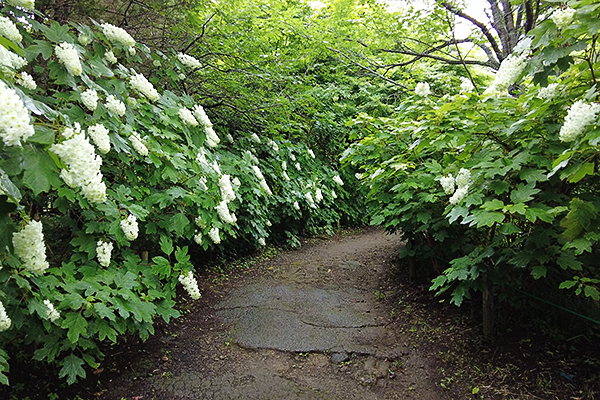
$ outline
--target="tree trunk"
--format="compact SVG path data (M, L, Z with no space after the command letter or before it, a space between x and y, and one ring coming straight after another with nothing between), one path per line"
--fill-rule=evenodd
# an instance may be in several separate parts
M491 337L494 332L494 300L493 296L492 285L490 281L486 275L484 275L483 280L484 284L484 288L482 294L482 303L483 325L483 335L486 337Z

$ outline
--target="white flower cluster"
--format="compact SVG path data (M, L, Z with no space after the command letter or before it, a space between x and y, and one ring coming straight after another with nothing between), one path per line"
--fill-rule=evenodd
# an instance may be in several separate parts
M116 64L118 61L112 50L109 50L104 53L104 59L110 64Z
M108 23L101 24L101 28L105 36L110 40L114 42L119 42L126 46L132 47L137 43L130 34L123 29L115 26Z
M22 72L21 71L20 76L17 80L17 84L18 84L25 88L30 90L34 90L37 88L37 84L31 75L30 75L26 72Z
M133 147L139 154L143 156L147 156L149 154L148 149L142 141L138 134L134 132L134 133L130 135L129 139Z
M584 131L586 127L595 121L600 110L600 104L595 103L589 104L581 100L577 100L570 108L559 133L559 137L561 141L573 141Z
M120 225L123 232L126 238L131 241L136 239L138 237L139 229L136 217L132 214L129 214L128 218L121 220Z
M202 243L202 240L203 236L201 232L198 232L197 229L193 239L199 245L203 244Z
M233 190L230 179L230 175L224 174L219 179L219 185L222 199L227 202L231 202L231 201L235 200L236 196Z
M95 111L97 107L97 103L99 98L97 93L96 90L92 89L88 89L83 92L80 95L82 103L91 111Z
M55 52L57 57L62 64L64 64L67 69L72 75L76 76L80 76L83 71L81 63L79 57L79 55L74 45L66 42L61 42L59 45L55 46Z
M66 165L68 169L62 169L60 176L70 187L80 187L84 196L88 201L98 203L106 201L106 186L102 180L102 175L100 169L102 162L101 157L95 154L94 146L90 144L83 131L75 134L70 129L69 133L74 135L61 143L53 145L50 150L59 156Z
M192 69L197 69L201 67L201 65L200 61L193 57L183 53L178 53L177 56L180 62L186 66Z
M261 139L259 137L256 133L253 133L250 138L251 138L251 140L258 144L262 143L261 142Z
M200 298L201 296L198 286L197 282L191 271L187 271L189 272L185 275L180 275L178 279L188 293L192 299L196 300Z
M221 240L218 227L213 227L209 232L208 234L211 239L214 243L214 244L218 244L222 241Z
M332 189L331 195L333 199L337 199L338 197L335 191L333 190Z
M557 91L559 84L557 83L552 83L547 86L540 89L537 95L537 98L541 99L550 100L556 96Z
M213 125L205 111L201 105L195 105L192 110L196 118L205 126L211 126Z
M162 64L161 64L160 60L157 60L157 59L153 61L153 66L158 68L161 67Z
M332 180L338 184L338 185L343 186L344 184L344 183L340 176L339 175L335 175L332 179L334 179Z
M429 84L426 82L418 82L415 88L415 94L422 97L426 97L431 93Z
M9 329L11 325L11 321L7 314L3 304L4 303L0 302L0 331L5 331Z
M300 206L298 202L299 201L295 201L293 204L293 206L296 210L300 210Z
M237 217L236 219L235 214L230 213L229 209L228 208L228 203L224 200L223 200L214 208L216 209L220 219L225 223L230 224L235 224L237 221Z
M247 150L246 153L250 159L254 164L258 164L259 162L255 155L249 150Z
M44 237L42 231L42 223L38 221L32 220L21 230L13 234L13 243L15 252L23 262L25 269L35 273L43 273L49 266L49 265L46 259L46 248L44 242Z
M9 72L20 69L27 65L27 61L23 58L11 52L3 46L0 46L0 68L2 71Z
M34 129L30 122L30 116L22 101L16 91L6 86L4 82L0 80L0 136L6 146L17 146L34 134ZM0 48L4 48L1 44Z
M59 313L54 307L50 300L46 299L42 302L46 305L47 309L46 314L46 318L52 322L53 322L60 318L60 314Z
M124 103L120 100L116 99L114 95L109 95L106 100L105 105L106 108L111 112L116 115L120 117L124 115L126 111L126 107Z
M301 170L301 166L299 162L296 162L294 165L295 168L299 171Z
M272 193L263 175L258 166L252 166L254 173L259 180L259 184L268 195L271 195Z
M315 154L312 149L309 148L308 151L309 155L314 159L316 157Z
M25 8L31 10L35 9L35 0L8 0L8 3L13 6Z
M179 110L178 113L179 116L185 124L193 126L198 126L198 122L191 111L188 109L184 107Z
M461 168L455 179L450 173L447 177L440 177L440 183L444 189L445 193L449 195L453 194L452 195L449 200L452 205L458 204L466 195L471 184L471 173L469 169ZM456 191L454 186L456 185Z
M178 76L179 79L183 81L184 80L186 79L186 75L184 73L180 73Z
M559 29L563 30L568 27L571 23L575 15L576 11L570 7L565 9L558 9L553 12L550 18L556 25Z
M160 96L158 92L154 87L151 82L148 81L144 75L140 74L135 74L130 77L130 84L133 89L143 94L147 98L151 101L157 101Z
M290 181L291 180L286 171L284 170L282 173L283 178L287 181Z
M206 142L208 146L214 148L220 143L220 139L212 127L213 125L209 118L201 105L195 105L192 110L193 114L198 121L204 125L205 129L206 138Z
M465 77L461 77L460 94L469 93L473 91L474 90L474 86L471 81L467 78Z
M0 16L0 35L14 42L21 42L22 36L16 26L8 17Z
M108 153L110 150L110 145L109 130L101 124L96 124L88 128L88 135L89 135L100 152L104 154Z
M78 40L79 42L82 46L86 46L90 43L92 42L92 38L86 34L85 33L80 33L78 36Z
M322 191L320 188L316 188L315 193L315 199L316 203L319 203L323 200L323 196Z
M310 207L313 208L317 208L317 207L314 200L311 192L309 191L304 194L304 196L308 202Z
M522 54L517 56L513 54L510 55L502 61L500 67L496 73L493 83L485 90L484 95L503 95L507 94L509 87L515 83L523 71L526 66L527 53Z
M269 140L267 144L268 144L268 146L272 148L274 152L279 152L279 148L278 144L274 141L273 140Z
M258 240L259 245L262 246L266 246L266 243L265 238L261 237Z
M111 255L113 248L113 242L105 242L100 239L97 243L96 252L98 260L101 266L108 267L110 264L111 259Z

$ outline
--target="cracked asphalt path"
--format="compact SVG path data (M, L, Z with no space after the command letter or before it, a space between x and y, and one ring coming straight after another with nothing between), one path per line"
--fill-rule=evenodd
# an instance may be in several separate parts
M285 252L260 265L258 274L248 274L219 287L205 288L203 299L183 318L166 326L163 333L153 338L153 348L160 348L160 355L155 350L131 365L128 371L113 381L114 388L104 393L102 399L343 399L445 399L433 363L411 346L390 317L389 309L382 297L383 283L400 245L400 237L386 235L378 230L367 230L305 245L301 250Z

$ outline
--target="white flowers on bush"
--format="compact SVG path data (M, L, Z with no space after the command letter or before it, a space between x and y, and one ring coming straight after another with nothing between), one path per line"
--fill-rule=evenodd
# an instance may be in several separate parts
M250 138L251 138L251 140L258 144L262 143L261 142L261 140L256 133L253 133Z
M14 42L21 42L22 36L19 31L17 27L8 17L0 16L0 35Z
M301 170L301 166L299 162L296 162L294 165L295 168L299 171Z
M183 80L182 81L186 79L186 75L184 73L180 73L178 76L179 80Z
M126 46L130 47L135 46L136 42L133 38L128 32L121 28L115 26L108 23L102 23L101 26L102 31L109 40L113 42L119 42Z
M184 286L184 288L188 293L192 299L196 300L200 298L201 296L198 286L197 282L191 271L187 271L189 272L185 275L181 274L178 278L179 282Z
M27 65L27 61L23 58L11 52L3 46L0 46L0 69L5 72L12 72L13 70L17 70L22 68Z
M86 46L90 43L92 42L92 38L86 34L85 33L80 33L78 36L78 40L79 42L82 46Z
M201 62L192 56L182 53L178 53L177 56L180 62L186 66L192 69L197 69L201 67Z
M3 304L4 303L0 302L0 331L5 331L9 329L11 325L11 321L7 314Z
M293 206L296 210L300 210L300 206L298 202L299 201L295 201L293 204Z
M195 105L192 109L192 111L197 120L201 122L205 127L210 127L213 125L205 111L201 105Z
M461 168L455 179L455 183L458 188L465 187L469 187L471 184L471 174L470 170L463 168Z
M46 313L46 319L51 320L49 321L53 322L60 318L60 314L59 313L54 307L50 300L46 299L42 302L46 305L47 308Z
M465 77L461 77L460 93L463 94L472 92L474 89L474 87L472 83L469 79Z
M338 197L335 191L333 189L331 192L331 195L333 199L337 199Z
M71 130L68 133L73 136L63 142L52 146L50 150L59 156L64 163L67 164L67 169L62 170L60 176L71 187L80 187L84 196L88 201L96 203L102 202L106 200L106 186L102 181L102 175L100 171L102 160L100 156L96 155L94 148L90 143L83 132L76 134Z
M311 208L316 208L316 204L315 203L311 192L306 192L304 195L304 196L308 202Z
M444 191L447 195L451 195L454 193L455 189L455 182L454 178L452 174L447 175L449 176L442 176L440 179L440 183Z
M140 74L135 74L130 77L130 84L133 89L143 94L147 98L151 101L157 101L160 97L159 93L154 87L151 82L148 81L144 75Z
M22 72L21 71L20 76L17 80L17 84L18 84L25 88L30 90L34 90L37 88L37 84L31 75L30 75L26 72Z
M444 176L440 178L440 182L446 194L452 195L449 201L452 205L458 204L466 195L471 184L471 173L469 169L461 168L455 179L450 173L447 177ZM456 190L453 189L456 184Z
M109 133L108 129L101 124L96 124L88 128L88 134L100 152L104 154L108 153L110 150L110 142Z
M80 95L82 103L91 111L95 111L97 107L97 103L99 98L97 93L96 90L92 89L88 89L83 92Z
M208 234L214 244L218 244L222 241L221 240L218 227L213 227L209 232Z
M118 62L118 60L114 54L112 50L111 50L104 52L104 59L110 64L114 64Z
M457 204L465 197L468 192L468 187L458 187L454 193L450 198L449 201L452 205L456 205Z
M571 23L575 15L576 11L570 7L565 9L558 9L553 12L550 18L556 25L559 29L563 30L568 27Z
M315 154L312 149L309 148L307 151L312 158L314 159L316 157Z
M124 115L126 112L126 108L125 104L121 101L117 99L116 99L114 95L109 95L106 100L105 105L106 108L111 112L120 117Z
M196 232L193 239L199 245L203 244L202 243L203 234L197 231Z
M198 122L190 110L184 107L179 110L178 113L179 116L185 124L193 126L198 126Z
M415 88L415 94L422 97L427 97L430 93L430 87L428 83L426 82L418 82Z
M46 257L46 248L44 242L44 237L42 231L42 223L31 219L23 229L13 234L13 244L15 252L23 263L23 265L28 271L36 273L43 273L49 266Z
M196 225L202 229L206 228L206 225L201 216L197 216L194 221Z
M259 184L268 195L272 195L272 193L263 175L258 166L252 166L254 173L259 180Z
M111 259L111 255L113 248L113 242L105 242L100 239L97 243L96 252L98 260L101 266L108 267L110 264Z
M540 89L537 95L537 98L548 100L550 100L556 96L557 89L559 85L557 84L559 83L552 83L545 87Z
M134 132L132 135L130 135L129 139L133 147L139 154L143 156L147 156L149 152L148 151L147 147L142 142L138 134Z
M236 196L233 190L232 183L231 185L230 175L224 174L219 179L218 183L220 188L222 200L228 203L235 200Z
M336 175L332 178L334 182L341 186L345 185L344 184L344 183L340 176L338 175Z
M17 146L21 144L21 141L25 142L28 138L34 134L34 129L30 122L30 116L21 99L16 92L16 91L6 86L4 82L0 80L0 136L6 146ZM4 47L0 45L0 49Z
M283 178L287 181L290 181L290 178L285 170L282 173Z
M268 146L272 148L275 152L279 152L279 147L277 143L272 140L269 140L267 144L268 144Z
M71 74L75 76L79 76L83 73L82 67L77 50L72 44L65 42L61 42L59 45L55 46L55 53L60 62L64 65Z
M315 191L315 199L316 203L320 203L323 199L322 189L318 188Z
M20 7L32 10L35 8L35 0L8 0L7 2L11 5L16 7Z
M516 82L526 66L527 53L522 53L524 54L518 55L512 54L502 61L500 67L496 73L493 83L485 90L484 95L506 95L510 86Z
M227 202L224 200L218 204L215 208L216 209L220 219L225 223L230 224L235 224L236 220L231 214L228 208Z
M260 246L266 246L266 242L264 238L262 237L258 239L258 242Z
M125 219L120 221L120 225L123 232L126 238L131 241L135 240L138 236L139 230L137 219L132 213Z
M589 125L595 121L600 110L600 104L594 103L590 104L586 103L582 100L578 100L570 108L559 133L559 137L561 141L567 141L567 142L575 140L585 129Z
M206 142L208 146L213 148L217 146L220 142L220 139L212 127L213 126L205 126L206 140Z

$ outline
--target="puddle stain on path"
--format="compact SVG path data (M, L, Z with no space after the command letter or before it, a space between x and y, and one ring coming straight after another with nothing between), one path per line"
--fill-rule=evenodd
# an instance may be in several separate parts
M335 238L295 251L286 252L267 262L263 274L238 280L224 291L222 299L209 305L210 315L204 315L203 329L188 322L180 324L182 331L174 333L175 339L166 337L161 339L169 354L168 372L140 378L136 384L122 383L129 396L144 394L144 399L408 399L436 400L445 398L430 359L411 348L390 322L389 312L374 294L396 254L400 241L399 236L388 236L377 230L363 232ZM108 391L102 398L112 399L118 392Z

